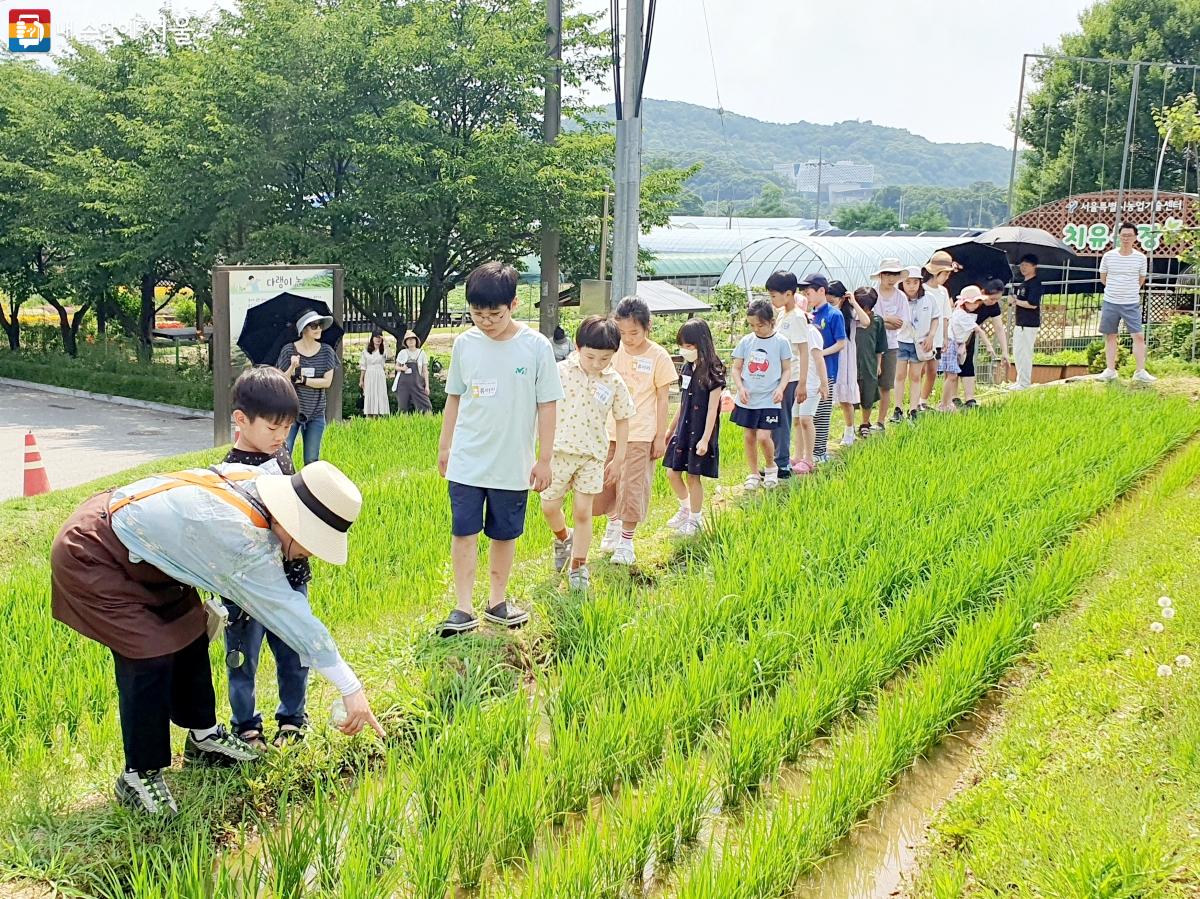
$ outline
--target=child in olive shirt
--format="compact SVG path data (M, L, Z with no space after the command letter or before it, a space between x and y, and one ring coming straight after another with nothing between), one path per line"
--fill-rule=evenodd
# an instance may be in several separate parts
M860 308L870 316L870 324L864 326L859 322L856 342L857 362L857 378L860 396L861 421L858 430L859 437L865 438L872 432L871 417L872 408L880 397L880 376L883 357L888 351L887 330L883 318L873 311L879 298L875 288L866 287L855 290L855 298Z

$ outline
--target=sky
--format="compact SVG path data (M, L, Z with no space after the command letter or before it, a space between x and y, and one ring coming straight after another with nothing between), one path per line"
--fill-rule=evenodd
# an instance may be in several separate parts
M645 95L717 107L718 85L721 103L727 111L773 122L806 121L823 124L855 119L904 128L937 142L982 142L1011 146L1010 117L1016 102L1022 55L1056 43L1061 33L1076 30L1078 15L1092 0L701 0L659 0ZM0 9L48 6L57 32L64 23L75 29L126 24L136 16L154 20L164 0L0 0ZM217 3L231 9L235 0L171 0L176 12L203 12ZM607 14L606 0L579 0L582 8ZM588 96L593 103L610 102L610 90L607 86Z

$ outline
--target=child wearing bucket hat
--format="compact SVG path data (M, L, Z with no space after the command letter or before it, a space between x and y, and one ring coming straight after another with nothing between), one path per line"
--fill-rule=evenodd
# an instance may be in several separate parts
M315 462L294 475L272 475L250 466L225 464L152 476L89 498L70 517L53 541L50 557L53 617L110 649L113 653L126 767L116 784L117 799L149 815L169 815L179 810L161 773L172 764L170 724L187 728L184 756L186 764L232 766L257 760L258 752L217 723L208 647L210 637L198 590L230 598L283 640L340 691L348 714L339 728L350 735L368 726L384 737L357 677L341 656L327 628L313 614L306 598L294 590L285 575L284 560L313 556L340 566L347 558L348 532L361 509L361 492L342 472L327 462Z
M931 298L938 321L933 334L933 344L934 356L924 363L922 378L921 395L919 407L920 411L928 411L938 372L938 362L945 347L949 318L953 310L949 292L946 284L952 274L960 268L949 253L942 249L933 254L924 266L924 288L927 295Z
M429 358L421 347L420 339L416 333L410 330L404 335L402 348L398 350L396 358L396 374L391 388L397 397L397 412L404 413L432 414L429 384Z
M959 292L947 328L947 340L937 370L947 378L938 410L944 412L957 411L952 401L957 394L958 381L962 365L966 361L967 344L972 335L982 339L991 354L995 355L991 341L978 322L978 312L984 300L984 294L978 286L968 285Z

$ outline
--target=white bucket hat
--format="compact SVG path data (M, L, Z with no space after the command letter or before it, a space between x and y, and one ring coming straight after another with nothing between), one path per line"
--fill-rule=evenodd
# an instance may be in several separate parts
M901 262L899 258L893 257L886 257L881 260L878 270L871 275L872 278L877 278L884 274L902 274L906 268Z
M309 553L329 563L340 565L347 561L347 532L360 513L362 501L361 493L352 481L335 466L325 460L308 464L294 475L260 475L255 482L261 499L275 520Z
M302 336L306 327L315 323L319 323L323 331L334 324L332 316L322 314L314 310L310 310L302 315L297 322L296 326L297 334Z

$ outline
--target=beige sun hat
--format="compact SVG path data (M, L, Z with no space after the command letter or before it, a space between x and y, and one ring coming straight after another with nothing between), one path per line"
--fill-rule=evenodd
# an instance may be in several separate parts
M933 254L929 260L924 266L927 271L935 275L944 271L951 272L955 271L959 268L950 254L942 249Z
M401 341L401 346L405 346L410 338L411 339L416 340L418 348L420 347L422 342L417 334L411 330L407 330L404 335Z
M958 303L966 303L982 301L984 297L983 291L976 285L966 285L958 294L956 298Z
M884 274L902 274L906 268L897 257L886 257L881 260L878 270L871 275L872 278L877 278Z
M325 461L316 461L307 465L294 475L260 475L255 482L261 499L274 519L309 553L329 563L340 565L346 563L348 551L347 532L361 511L362 496L355 484L335 466Z

